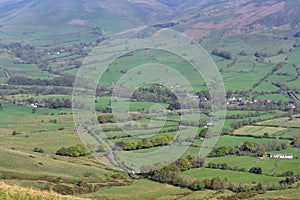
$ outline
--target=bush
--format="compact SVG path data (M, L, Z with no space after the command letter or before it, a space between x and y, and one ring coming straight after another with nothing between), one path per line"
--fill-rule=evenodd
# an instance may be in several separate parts
M262 174L262 168L260 167L253 167L248 171L251 173L258 174Z
M32 151L39 153L44 153L44 150L40 148L34 148L34 150Z
M218 48L214 50L213 50L212 54L223 58L226 59L230 60L232 57L230 52L229 51L225 51Z
M181 171L185 171L189 170L192 166L192 165L189 160L185 159L181 159L183 158L179 159L176 161L175 160L175 165L179 168L180 168Z
M23 134L15 131L14 131L13 131L12 135L15 136Z

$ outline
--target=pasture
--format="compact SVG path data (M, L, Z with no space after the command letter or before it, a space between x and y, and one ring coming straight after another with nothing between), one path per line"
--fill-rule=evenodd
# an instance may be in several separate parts
M212 158L207 158L206 160L206 164L210 162L217 163L225 163L232 167L237 167L238 169L243 168L247 169L248 170L252 167L261 167L262 169L262 173L267 175L278 174L282 173L286 171L293 171L297 174L298 173L300 173L300 167L299 169L300 162L299 160L279 159L260 158L244 156L226 156L228 157Z
M125 186L109 188L101 190L95 193L83 196L84 197L96 199L112 199L110 200L117 199L134 200L143 199L151 199L155 200L164 199L173 200L184 197L192 193L190 190L172 186L170 185L158 183L152 181L146 180L136 180L133 184L129 186Z
M274 177L263 175L254 174L247 172L240 172L228 170L222 170L214 169L203 168L199 169L193 169L183 173L186 175L189 175L192 179L192 177L200 180L207 179L211 179L215 177L226 178L231 183L232 183L239 184L237 183L252 184L258 183L267 184L278 183L278 182L283 179L279 177Z

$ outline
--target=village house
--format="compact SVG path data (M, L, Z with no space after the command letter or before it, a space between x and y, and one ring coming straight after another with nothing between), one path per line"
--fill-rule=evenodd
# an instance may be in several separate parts
M287 104L285 108L286 112L287 111L295 110L296 108L296 106L294 104L290 103L291 104Z
M273 103L273 99L269 98L265 101L268 103Z
M206 120L206 127L213 127L214 125L213 121L212 120L208 120L207 122Z

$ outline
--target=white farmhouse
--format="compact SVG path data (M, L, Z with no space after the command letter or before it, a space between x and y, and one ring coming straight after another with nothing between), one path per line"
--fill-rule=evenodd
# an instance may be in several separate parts
M284 159L294 159L294 158L293 154L269 154L270 159L271 158Z

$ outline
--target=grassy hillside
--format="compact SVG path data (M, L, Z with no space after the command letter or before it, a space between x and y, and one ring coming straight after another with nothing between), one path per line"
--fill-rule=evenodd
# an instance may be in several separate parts
M11 200L21 200L19 199L26 200L80 200L79 198L63 196L57 194L52 192L39 191L31 189L25 189L17 186L13 186L2 183L0 183L0 199Z

